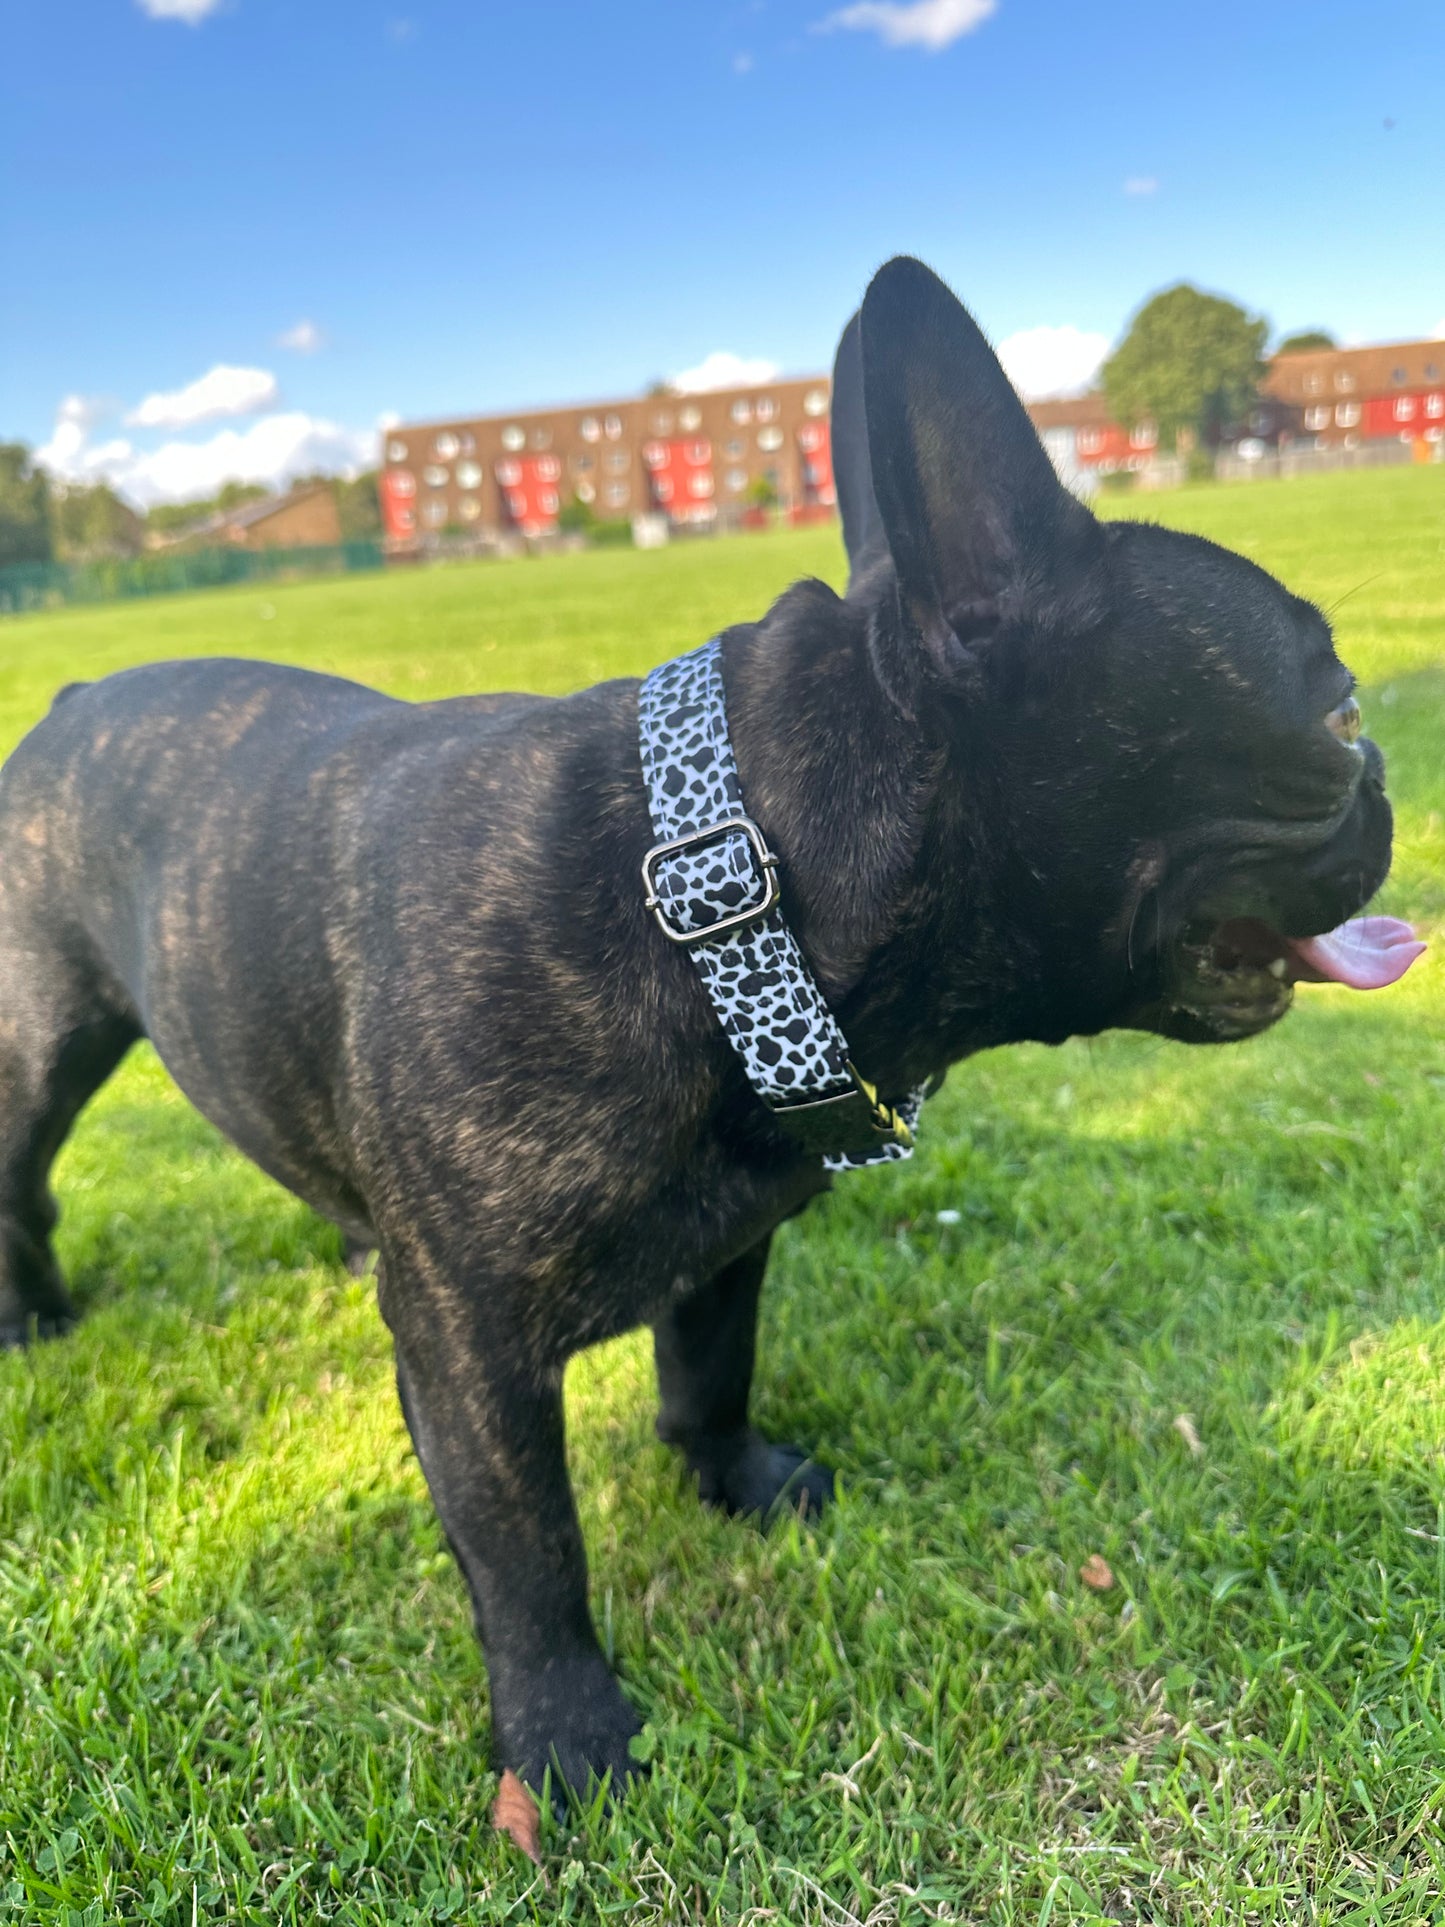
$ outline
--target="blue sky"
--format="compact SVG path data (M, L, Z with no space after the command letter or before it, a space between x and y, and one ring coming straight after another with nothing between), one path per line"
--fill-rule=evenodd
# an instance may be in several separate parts
M1298 0L1093 0L619 0L514 6L462 0L53 0L9 9L0 108L0 223L9 294L0 308L0 433L44 445L58 470L110 476L139 498L202 492L231 468L277 479L289 468L366 459L377 422L625 393L723 354L802 373L823 366L871 270L891 252L916 251L946 276L1034 389L1074 380L1149 291L1184 277L1237 298L1284 330L1319 322L1349 340L1401 338L1445 329L1445 117L1439 101L1440 0L1388 0L1372 9Z

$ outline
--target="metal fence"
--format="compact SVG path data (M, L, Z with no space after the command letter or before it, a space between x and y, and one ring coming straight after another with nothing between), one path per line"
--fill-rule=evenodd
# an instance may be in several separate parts
M379 569L383 566L383 552L376 541L356 541L333 546L261 549L215 548L77 563L18 563L0 568L0 613L17 614L66 603L84 603L183 592L251 581Z

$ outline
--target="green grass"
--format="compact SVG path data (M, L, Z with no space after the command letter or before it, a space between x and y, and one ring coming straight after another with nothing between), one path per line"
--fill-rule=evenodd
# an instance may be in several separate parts
M1161 498L1146 511L1237 545L1328 605L1391 767L1401 834L1385 907L1433 928L1437 948L1401 987L1373 998L1308 989L1283 1029L1243 1048L1197 1053L1137 1036L993 1054L955 1071L913 1164L858 1176L779 1236L767 1305L758 1406L765 1427L809 1442L842 1469L843 1498L820 1528L755 1531L702 1513L651 1431L652 1371L641 1334L578 1360L568 1381L571 1446L599 1625L648 1724L655 1775L615 1813L548 1827L549 1890L489 1829L488 1700L461 1589L406 1442L372 1294L340 1269L336 1233L234 1156L139 1052L94 1105L62 1158L60 1250L88 1316L73 1339L0 1361L0 1918L7 1922L820 1921L1403 1923L1439 1919L1445 1880L1445 1039L1440 1022L1445 881L1445 470L1374 473ZM821 533L213 594L37 617L0 626L0 741L13 742L62 680L165 654L237 651L332 667L413 695L504 685L557 689L644 666L763 606L796 573L840 574L835 537ZM1093 1594L1077 1578L1090 1553L1107 1558L1118 1584Z

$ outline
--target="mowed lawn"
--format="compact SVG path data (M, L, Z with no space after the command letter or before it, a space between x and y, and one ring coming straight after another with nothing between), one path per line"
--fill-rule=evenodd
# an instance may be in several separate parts
M991 1054L955 1070L912 1164L855 1176L778 1237L765 1316L757 1416L840 1467L842 1498L820 1527L757 1530L703 1513L651 1429L654 1385L645 1333L578 1360L569 1379L569 1436L600 1631L646 1721L653 1776L618 1809L546 1827L546 1880L492 1833L487 1692L464 1598L405 1436L372 1292L343 1271L336 1233L234 1155L139 1051L88 1112L59 1165L60 1252L87 1317L74 1337L0 1360L0 1919L7 1923L577 1921L1403 1923L1441 1918L1445 1844L1445 468L1181 493L1137 508L1236 545L1329 608L1390 767L1400 834L1381 908L1417 919L1437 943L1403 985L1370 998L1308 987L1283 1027L1244 1047L1200 1052L1134 1035ZM340 671L418 698L492 686L557 690L647 666L762 608L798 573L842 577L837 536L823 532L236 591L51 614L0 624L0 744L10 746L62 681L165 655L245 652ZM1093 1554L1113 1569L1110 1591L1080 1582Z

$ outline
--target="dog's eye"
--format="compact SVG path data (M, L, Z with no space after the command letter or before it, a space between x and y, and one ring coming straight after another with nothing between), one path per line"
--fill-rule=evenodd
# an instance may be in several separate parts
M1357 699L1352 695L1347 697L1325 717L1325 725L1341 742L1350 747L1355 747L1362 730L1362 715Z

